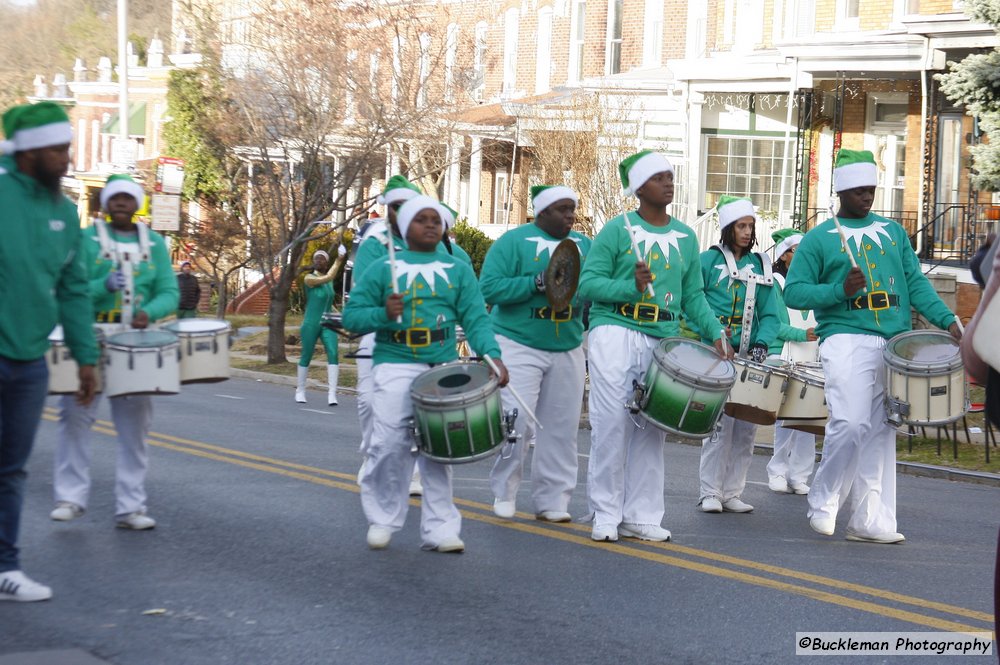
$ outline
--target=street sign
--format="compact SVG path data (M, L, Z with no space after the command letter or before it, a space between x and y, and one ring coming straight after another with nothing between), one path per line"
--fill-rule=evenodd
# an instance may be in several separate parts
M161 156L157 160L156 182L154 188L156 192L167 194L181 194L184 178L184 160L177 158Z
M151 214L151 229L159 231L180 231L181 196L166 194L154 194L151 198Z
M115 137L111 139L111 160L113 167L120 169L130 169L135 167L138 153L138 144L136 140L132 139L123 139Z

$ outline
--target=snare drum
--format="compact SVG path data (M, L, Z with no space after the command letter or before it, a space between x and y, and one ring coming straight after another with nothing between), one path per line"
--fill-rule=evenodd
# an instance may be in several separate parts
M787 362L780 360L769 360L764 365L745 358L737 357L734 361L737 376L725 408L726 415L748 422L760 425L774 425L790 378Z
M966 378L958 343L946 332L929 330L917 330L903 333L892 338L883 350L887 373L885 402L888 422L897 426L902 423L920 426L931 426L948 424L962 417L968 409L968 399Z
M138 330L118 333L108 337L105 344L105 374L106 394L110 397L130 395L175 394L179 392L180 381L179 344L177 335L165 330Z
M49 372L49 394L75 394L79 389L78 364L72 355L64 340L64 333L61 325L57 325L48 338L50 345L50 349L46 356L46 360ZM101 392L101 384L100 361L95 368L96 380L97 384L96 391ZM94 333L99 348L103 343L103 332L95 326Z
M328 328L334 331L343 331L342 314L339 312L335 312L329 311L322 314L321 321L321 327Z
M688 339L679 337L662 339L653 351L651 361L640 387L641 396L630 408L659 429L684 437L700 439L710 435L721 415L724 403L735 378L735 371L732 363L720 357L713 347Z
M180 344L180 383L209 383L227 380L230 375L229 354L231 327L227 321L222 320L190 318L176 320L164 326L164 329L176 335Z
M449 464L470 462L488 457L496 453L506 437L501 400L497 381L486 367L477 363L456 362L429 369L414 380L410 392L414 414L414 429L420 453L436 462Z
M794 363L789 370L789 381L778 415L779 424L787 429L793 429L823 436L828 418L828 410L825 398L825 375L821 363L815 362Z

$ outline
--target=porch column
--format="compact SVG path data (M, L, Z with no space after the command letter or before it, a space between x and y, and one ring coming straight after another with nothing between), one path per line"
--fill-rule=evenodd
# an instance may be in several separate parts
M458 134L452 134L448 146L448 160L449 164L446 176L445 197L445 203L458 210L459 206L462 149L464 146L464 137Z
M471 226L478 226L480 223L480 216L482 157L482 142L481 138L473 136L471 140L470 168L469 189L468 212L467 210L468 221Z

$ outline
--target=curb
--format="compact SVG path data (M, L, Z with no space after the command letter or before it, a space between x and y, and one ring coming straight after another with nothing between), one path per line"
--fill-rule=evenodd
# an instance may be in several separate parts
M230 368L230 374L231 378L245 378L262 382L293 387L296 385L296 378L294 377L277 374L234 368ZM327 384L314 379L308 379L306 385L307 389L326 390ZM338 394L342 394L356 396L357 392L355 388L342 386L337 389Z

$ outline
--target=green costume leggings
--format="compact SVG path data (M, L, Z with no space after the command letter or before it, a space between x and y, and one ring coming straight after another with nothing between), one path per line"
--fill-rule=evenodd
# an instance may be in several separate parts
M317 338L321 339L328 358L327 363L331 365L338 365L338 336L336 332L317 323L307 323L303 322L300 330L301 338L301 355L298 365L302 367L308 367L312 358Z

